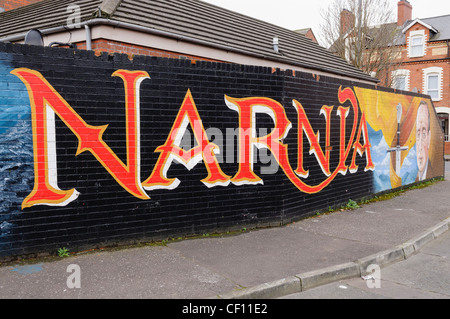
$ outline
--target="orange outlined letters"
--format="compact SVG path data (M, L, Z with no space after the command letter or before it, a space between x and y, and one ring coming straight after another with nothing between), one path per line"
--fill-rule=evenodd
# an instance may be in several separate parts
M102 136L108 126L94 126L88 125L48 82L40 73L29 69L21 68L10 72L22 80L28 89L32 111L33 140L35 171L35 180L33 192L23 201L22 209L36 205L63 206L78 198L79 192L74 189L66 191L60 190L57 184L55 124L55 114L59 116L68 128L77 136L79 142L76 156L86 151L91 152L102 165L113 177L119 184L131 194L141 199L150 199L144 191L139 180L140 168L139 95L139 87L141 82L150 76L144 71L132 71L118 70L112 75L122 78L125 84L127 128L127 166L122 162L103 140Z
M358 101L353 90L349 88L338 88L338 101L342 104L348 102L350 107L338 106L336 114L340 117L339 162L336 168L332 171L330 166L331 138L331 117L334 107L324 105L319 113L325 117L326 129L324 150L320 143L320 131L315 133L303 107L300 102L292 100L298 116L298 151L297 170L293 169L289 160L288 145L283 142L292 126L282 105L273 99L262 97L238 98L225 97L225 105L238 113L239 121L238 171L233 177L226 175L222 170L216 157L221 151L217 145L209 141L190 90L188 90L165 144L158 147L155 152L160 153L158 160L150 176L144 182L140 182L140 85L143 80L151 78L146 71L117 70L112 76L121 78L125 86L126 140L127 160L124 164L104 141L102 137L108 125L94 126L87 124L39 72L24 68L11 71L27 86L31 106L34 156L34 188L22 203L22 209L37 205L64 206L77 199L80 193L75 189L62 190L58 187L55 120L57 115L79 140L76 155L89 151L118 183L133 196L143 200L150 199L145 191L157 189L175 189L180 183L179 179L166 177L173 160L191 169L203 161L209 175L201 181L208 187L227 186L231 183L237 186L263 184L263 180L253 171L253 152L255 147L260 149L265 148L269 150L289 180L302 192L311 194L320 192L332 182L338 174L355 173L358 169L356 162L356 153L362 156L365 152L367 164L364 171L374 170L371 153L371 147L365 113L359 118L359 108ZM303 133L307 137L310 145L309 154L314 154L326 178L317 185L308 185L302 179L307 179L310 172L303 167ZM270 133L264 136L256 136L256 116L261 112L272 117L274 127ZM189 125L193 130L196 146L187 151L181 147L181 141ZM347 119L351 109L353 116L353 123L349 139L346 136ZM352 148L354 149L350 167L346 163Z

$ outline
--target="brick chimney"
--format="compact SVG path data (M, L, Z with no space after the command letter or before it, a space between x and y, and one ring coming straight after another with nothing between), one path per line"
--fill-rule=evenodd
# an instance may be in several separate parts
M354 27L355 21L355 17L353 13L346 9L344 9L340 14L340 31L341 35L346 34L350 29Z
M0 0L0 12L2 11L1 9L4 9L4 11L8 11L31 4L42 1L43 0Z
M406 21L411 20L412 20L412 5L406 0L400 0L398 3L398 14L397 25L399 26L403 26Z

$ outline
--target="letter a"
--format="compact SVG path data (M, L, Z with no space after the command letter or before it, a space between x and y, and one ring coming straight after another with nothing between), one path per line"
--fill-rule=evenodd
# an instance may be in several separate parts
M161 153L151 176L142 184L146 190L163 189L176 189L180 183L178 178L168 179L166 175L171 165L173 160L183 165L189 170L196 166L203 159L209 175L201 181L209 188L217 186L228 186L230 182L230 176L225 175L221 169L215 155L220 151L217 145L209 142L196 107L190 89L188 91L170 132L165 144L157 148L155 152ZM186 151L179 146L189 124L193 127L194 136L198 146Z

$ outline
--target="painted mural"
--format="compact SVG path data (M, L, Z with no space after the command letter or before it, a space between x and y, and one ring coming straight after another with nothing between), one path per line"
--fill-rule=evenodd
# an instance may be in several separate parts
M434 108L430 99L365 89L355 88L361 104L361 108L366 111L373 157L375 167L374 180L375 191L378 192L392 189L429 179L436 176L433 167L441 165L442 149L442 141L439 135L441 131L436 120Z
M278 70L219 64L195 64L164 59L112 61L95 57L57 57L48 65L34 62L47 54L69 52L50 49L38 57L0 52L0 256L46 250L65 245L90 246L110 240L197 233L201 230L285 222L331 206L443 175L443 138L432 103L427 96L365 86L329 78L320 79L305 73L293 74Z

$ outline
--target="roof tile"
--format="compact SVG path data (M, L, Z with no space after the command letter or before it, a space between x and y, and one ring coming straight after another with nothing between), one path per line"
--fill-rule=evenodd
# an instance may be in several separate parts
M222 8L199 0L123 0L109 19L171 33L218 45L225 46L252 54L262 55L266 58L310 69L376 82L377 80L359 70L303 35L287 29ZM43 30L51 27L65 25L68 16L67 8L71 3L81 6L82 22L92 18L100 5L109 5L105 2L117 2L117 0L45 0L34 4L0 14L0 39L13 35L24 33L33 28ZM272 45L274 37L279 37L280 53L275 52Z

